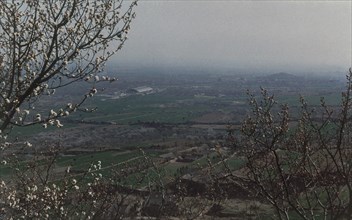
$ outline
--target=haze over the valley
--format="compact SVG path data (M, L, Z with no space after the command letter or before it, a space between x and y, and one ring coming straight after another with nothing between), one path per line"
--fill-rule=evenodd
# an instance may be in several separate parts
M308 70L317 71L345 70L351 66L351 11L352 5L351 1L193 1L157 1L141 0L137 9L137 17L132 25L132 29L125 47L113 61L112 65L127 66L202 68L248 69L266 71L304 71Z

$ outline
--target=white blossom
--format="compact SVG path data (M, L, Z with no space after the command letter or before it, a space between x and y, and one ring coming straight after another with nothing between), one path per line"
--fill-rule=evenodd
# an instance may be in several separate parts
M32 147L33 146L30 142L26 141L25 144L27 147Z
M36 121L41 121L41 116L42 115L38 114L36 116Z
M57 114L52 108L50 111L50 116L55 117L57 116Z
M59 120L55 120L56 125L58 128L63 127L63 126Z

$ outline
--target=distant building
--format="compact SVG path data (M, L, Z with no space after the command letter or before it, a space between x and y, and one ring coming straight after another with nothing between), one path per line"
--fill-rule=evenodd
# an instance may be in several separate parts
M127 91L130 93L136 93L147 94L153 92L153 88L145 86L142 86L140 87L133 88Z

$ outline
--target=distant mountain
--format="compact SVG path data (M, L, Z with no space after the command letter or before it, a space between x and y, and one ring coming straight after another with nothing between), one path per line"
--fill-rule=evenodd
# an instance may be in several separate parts
M280 73L276 73L268 75L266 78L269 78L275 80L287 80L298 79L299 77L293 74L282 72L278 72Z

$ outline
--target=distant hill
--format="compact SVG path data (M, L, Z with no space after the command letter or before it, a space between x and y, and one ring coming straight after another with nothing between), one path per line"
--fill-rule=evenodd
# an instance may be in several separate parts
M299 76L292 74L284 72L278 72L280 73L275 73L267 75L262 76L257 78L257 82L263 85L270 85L275 84L275 86L286 86L299 83L303 83L305 80L305 78L301 76Z

